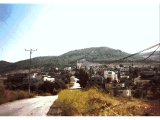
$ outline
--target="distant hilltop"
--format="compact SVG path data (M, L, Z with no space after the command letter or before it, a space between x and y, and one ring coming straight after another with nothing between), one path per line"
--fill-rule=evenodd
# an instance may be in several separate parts
M99 63L107 63L108 61L111 62L120 59L129 55L131 54L124 52L120 50L114 49L107 47L90 47L92 48L87 48L76 50L70 51L66 53L59 56L45 56L32 58L32 66L33 68L50 67L60 67L71 66L75 65L78 60L84 59L90 62ZM23 69L28 69L29 65L29 60L27 59L28 60L19 61L14 63L10 63L5 61L0 61L0 73L2 73L14 70ZM146 53L144 54L135 56L128 59L126 60L128 61L132 61L141 60L148 56L151 53ZM158 61L160 51L159 53L159 51L154 55L152 55L151 60L153 60Z

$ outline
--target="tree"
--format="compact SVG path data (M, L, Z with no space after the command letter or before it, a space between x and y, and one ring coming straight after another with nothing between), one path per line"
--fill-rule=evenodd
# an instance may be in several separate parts
M87 83L89 79L89 75L88 74L85 70L81 69L80 69L78 73L76 73L76 77L79 78L80 82L79 80L79 83L82 88L86 87Z
M49 81L45 81L42 85L39 86L39 90L43 92L45 92L52 93L54 88L55 88L55 87L54 83L53 83Z
M124 67L124 65L123 64L119 64L119 67Z

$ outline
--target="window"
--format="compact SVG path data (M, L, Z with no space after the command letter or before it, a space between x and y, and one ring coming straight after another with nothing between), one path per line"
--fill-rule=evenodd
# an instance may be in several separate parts
M108 74L112 74L112 72L108 72Z

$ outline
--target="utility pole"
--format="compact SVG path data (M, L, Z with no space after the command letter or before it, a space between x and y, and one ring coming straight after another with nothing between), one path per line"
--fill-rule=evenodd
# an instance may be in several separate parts
M2 60L3 56L2 57L3 52L2 54L3 51L3 48L1 47L0 46L1 50L1 55L0 62Z
M160 3L159 5L159 44L160 42ZM158 69L160 72L160 60L158 61L159 63L159 67L158 65L159 68ZM159 59L160 57L160 50L159 48L158 55L159 53ZM160 44L159 45L160 47Z
M92 74L92 66L90 66L89 75L89 80L91 80Z
M25 49L25 51L29 51L30 52L30 56L29 69L29 73L28 86L28 91L30 95L30 86L31 74L31 56L34 51L37 51L37 49L35 50L32 49L28 50Z

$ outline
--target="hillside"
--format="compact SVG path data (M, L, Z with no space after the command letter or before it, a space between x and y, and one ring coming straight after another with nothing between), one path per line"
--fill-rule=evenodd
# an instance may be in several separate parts
M113 49L108 47L90 47L92 48L88 48L77 50L71 51L64 54L59 57L63 60L68 60L68 62L73 62L77 60L84 59L84 57L87 61L94 62L104 62L117 60L119 59L127 56L131 54L124 52L120 50ZM134 60L141 59L140 55L135 57L130 58L127 60Z
M59 67L70 66L75 65L77 60L85 59L90 62L105 63L109 61L111 62L112 61L117 60L121 58L125 57L129 55L129 53L124 52L120 50L113 49L108 47L90 47L92 48L87 48L83 49L70 51L66 53L59 56L49 56L37 57L32 59L32 66L33 68L50 67L50 66ZM13 63L8 63L0 62L0 73L6 72L14 70L23 69L28 69L29 65L29 60L22 60L24 61L20 61ZM138 56L134 57L128 59L132 61L142 59L142 57Z
M160 61L160 51L157 51L148 59L156 61ZM144 57L145 58L152 54L152 52L148 52L141 55Z
M8 67L14 63L10 63L5 61L0 61L0 73L7 70Z
M40 57L32 58L32 68L38 68L52 66L57 65L58 67L58 62L57 57L53 56L46 56L44 57ZM13 63L3 65L4 62L0 62L0 73L4 73L14 70L24 69L28 69L29 67L29 59L21 61L20 61Z
M11 63L4 61L0 61L0 68L6 67L7 66L11 64Z

